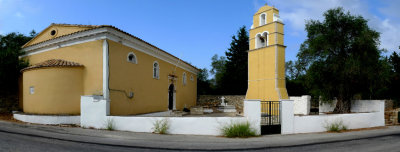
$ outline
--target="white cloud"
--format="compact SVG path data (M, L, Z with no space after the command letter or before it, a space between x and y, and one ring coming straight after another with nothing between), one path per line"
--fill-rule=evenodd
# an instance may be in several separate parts
M280 15L286 23L287 21L289 25L296 30L304 30L305 25L306 21L311 19L315 20L319 20L323 19L323 13L329 9L338 7L342 7L346 10L348 10L354 14L363 14L367 7L367 6L363 4L358 0L320 0L316 1L304 0L288 0L284 1L272 1L272 4L276 6L280 11Z
M393 23L391 20L387 19L385 19L381 24L380 33L381 31L381 48L389 49L387 50L389 51L398 51L398 47L400 46L400 24Z

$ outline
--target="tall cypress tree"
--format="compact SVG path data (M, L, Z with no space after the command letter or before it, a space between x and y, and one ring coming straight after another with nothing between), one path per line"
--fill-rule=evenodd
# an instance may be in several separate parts
M247 88L248 82L247 84L248 76L248 56L249 42L249 38L248 33L245 26L243 26L238 30L237 35L232 36L232 41L229 49L225 53L227 58L226 65L226 70L223 76L222 83L222 93L224 94L241 95L246 94Z

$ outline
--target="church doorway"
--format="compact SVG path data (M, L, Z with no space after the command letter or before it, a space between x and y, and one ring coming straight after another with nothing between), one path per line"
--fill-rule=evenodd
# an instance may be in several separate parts
M173 83L172 85L171 83L168 90L169 94L168 92L169 99L168 102L169 100L168 108L169 110L173 110L174 109L175 91Z

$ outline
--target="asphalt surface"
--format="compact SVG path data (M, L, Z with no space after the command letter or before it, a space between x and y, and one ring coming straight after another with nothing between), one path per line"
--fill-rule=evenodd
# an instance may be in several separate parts
M395 126L384 129L361 131L342 133L324 133L308 134L286 135L272 135L253 138L241 139L232 139L220 137L206 136L174 135L163 135L144 133L138 133L75 128L51 126L13 123L0 121L0 151L309 151L400 151L400 127Z

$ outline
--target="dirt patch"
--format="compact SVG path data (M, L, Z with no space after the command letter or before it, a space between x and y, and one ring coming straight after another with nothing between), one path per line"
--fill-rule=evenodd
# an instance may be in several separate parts
M15 119L14 119L12 114L4 113L0 113L0 120L14 122L22 123L22 122Z

